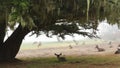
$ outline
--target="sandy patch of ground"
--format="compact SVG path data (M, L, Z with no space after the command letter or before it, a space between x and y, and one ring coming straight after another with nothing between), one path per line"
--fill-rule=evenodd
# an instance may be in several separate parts
M19 52L16 57L18 58L27 57L44 57L55 56L54 53L61 53L65 55L66 56L74 56L89 55L103 55L110 54L114 54L114 53L117 49L119 43L113 42L115 43L110 44L112 45L112 48L110 48L110 45L106 43L100 44L99 45L100 47L105 49L106 50L102 52L98 52L96 48L95 49L96 44L88 45L89 44L85 45L72 45L72 47L74 48L70 49L69 45L67 45L59 47L46 47L48 48L43 47L39 47L39 49L25 50L23 50L19 51Z

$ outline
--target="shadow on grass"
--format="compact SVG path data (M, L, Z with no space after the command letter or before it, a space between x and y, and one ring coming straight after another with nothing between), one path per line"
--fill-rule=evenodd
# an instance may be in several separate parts
M4 63L0 63L0 68L119 68L120 66L120 57L118 56L80 56L78 57L67 57L66 56L67 60L66 62L60 62L56 59L58 58L53 57L43 58L39 57L35 58L19 58L23 61L17 62L12 62Z

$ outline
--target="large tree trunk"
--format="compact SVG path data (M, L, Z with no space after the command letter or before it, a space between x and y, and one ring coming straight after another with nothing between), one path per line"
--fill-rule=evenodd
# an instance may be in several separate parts
M4 20L1 22L0 23L0 47L2 45L4 40L6 29L6 24Z
M6 28L6 25L5 20L0 20L1 21L0 24L0 60L2 55L3 55L2 52L3 48L2 50L4 40L5 34L6 30L5 32Z
M23 38L24 40L25 35L29 33L30 31L26 28L22 28L22 27L20 24L18 27L13 33L3 44L1 48L0 56L0 60L3 61L13 60L17 54L20 48L20 46L22 42Z

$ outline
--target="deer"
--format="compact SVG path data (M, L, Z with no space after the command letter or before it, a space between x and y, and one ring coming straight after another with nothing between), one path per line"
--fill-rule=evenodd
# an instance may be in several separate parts
M37 46L38 48L42 45L40 41Z
M118 48L116 52L113 54L120 54L120 49Z
M72 45L69 45L69 48L72 49L73 48Z
M111 41L107 44L111 45L113 43Z
M38 49L41 45L42 45L40 41L38 42L33 42L33 44L37 44Z
M111 40L108 44L110 45L109 48L112 48L113 47L112 44Z
M58 61L62 61L62 62L66 61L66 60L65 56L61 56L62 54L63 53L57 54L55 53L54 55L57 57Z
M97 48L98 52L101 52L106 50L103 48L99 48L99 46L97 44L95 48Z

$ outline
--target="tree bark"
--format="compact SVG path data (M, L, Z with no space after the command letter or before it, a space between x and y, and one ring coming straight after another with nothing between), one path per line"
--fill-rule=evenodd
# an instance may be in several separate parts
M18 27L8 39L3 43L0 54L0 60L3 61L7 61L15 59L15 57L17 54L20 48L22 41L26 35L27 34L30 32L28 28L23 28L20 24Z
M2 50L4 40L6 29L6 25L5 20L0 20L1 21L0 24L0 59L3 54L2 53L3 48Z
M6 29L6 24L4 19L1 23L0 21L0 47L2 45L4 40Z

